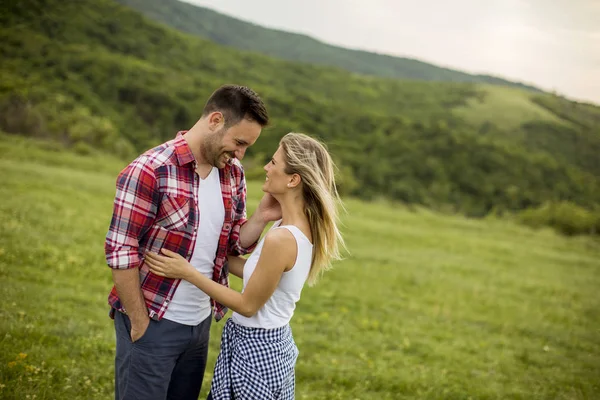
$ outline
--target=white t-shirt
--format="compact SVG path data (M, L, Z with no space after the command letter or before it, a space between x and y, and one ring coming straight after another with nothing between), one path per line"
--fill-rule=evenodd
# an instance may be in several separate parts
M279 226L282 221L277 221L271 229L288 229L293 235L297 244L297 257L294 265L291 270L283 273L280 281L272 296L267 301L263 307L253 316L249 318L234 312L232 318L236 323L248 327L271 329L285 326L292 319L296 304L300 298L302 289L308 277L310 270L313 248L312 244L300 229L292 225ZM261 254L264 242L264 237L246 262L243 271L243 284L245 288L256 267Z
M225 214L218 169L213 167L206 179L200 179L198 194L199 222L198 231L194 249L189 263L202 274L212 279L214 266L220 233L224 222ZM194 285L182 279L179 284L171 301L164 315L166 319L182 324L195 326L211 315L210 297Z

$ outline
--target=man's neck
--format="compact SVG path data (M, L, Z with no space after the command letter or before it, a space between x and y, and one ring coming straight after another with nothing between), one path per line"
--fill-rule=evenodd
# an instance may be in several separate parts
M210 174L212 170L213 166L209 164L200 164L196 167L195 171L199 176L202 179L206 179Z
M198 131L196 131L193 126L191 129L186 132L183 136L184 139L187 143L199 167L204 164L209 165L205 159L202 153L202 148L203 146L201 136Z

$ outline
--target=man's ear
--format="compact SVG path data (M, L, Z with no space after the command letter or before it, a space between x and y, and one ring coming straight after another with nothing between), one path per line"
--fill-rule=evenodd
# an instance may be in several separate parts
M221 128L224 124L224 117L222 113L218 111L214 111L209 114L208 119L208 124L210 129L213 130L220 130Z

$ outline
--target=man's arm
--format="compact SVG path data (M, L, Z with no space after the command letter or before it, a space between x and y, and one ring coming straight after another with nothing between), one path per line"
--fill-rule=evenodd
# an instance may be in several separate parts
M244 248L248 248L258 241L262 233L267 225L268 221L261 220L260 213L256 212L240 227L240 245Z
M239 256L228 255L227 260L229 272L230 273L238 277L243 279L243 272L244 266L247 260Z
M142 159L137 159L121 172L117 180L117 189L115 197L113 214L110 228L106 238L105 251L108 265L113 269L112 274L119 299L131 320L131 335L132 341L136 341L144 334L149 322L148 312L140 285L139 274L139 268L141 261L139 257L139 241L147 231L155 219L159 200L154 172Z
M139 272L139 268L130 268L132 269L120 270L112 269L113 280L120 300L126 310L131 323L131 331L130 333L132 342L137 341L145 332L149 324L148 310L140 287Z
M236 191L238 196L238 202L234 211L234 221L229 240L228 247L228 254L241 255L251 252L267 224L272 221L275 221L281 218L281 208L278 202L268 193L263 196L256 210L250 219L246 219L246 200L247 194L246 183L243 170L240 164L239 169L235 169L239 175Z
M277 201L268 193L266 193L261 200L254 214L241 226L240 233L240 242L243 247L249 247L259 239L264 229L269 222L276 221L281 218L281 207Z

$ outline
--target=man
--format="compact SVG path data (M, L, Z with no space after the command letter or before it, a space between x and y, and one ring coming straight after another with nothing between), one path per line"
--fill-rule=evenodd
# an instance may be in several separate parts
M112 219L105 243L105 251L108 264L112 269L114 285L108 299L116 331L115 400L198 399L206 364L212 307L217 322L228 310L188 282L158 277L150 272L143 258L145 252L160 252L161 247L179 253L203 274L224 285L228 285L228 273L225 264L227 254L245 254L251 251L267 223L280 218L281 210L272 197L264 196L252 218L246 220L246 189L242 166L239 161L259 136L262 128L268 123L268 115L263 103L256 93L246 87L225 85L214 92L205 105L202 116L190 130L179 132L176 138L144 153L127 166L119 175Z

